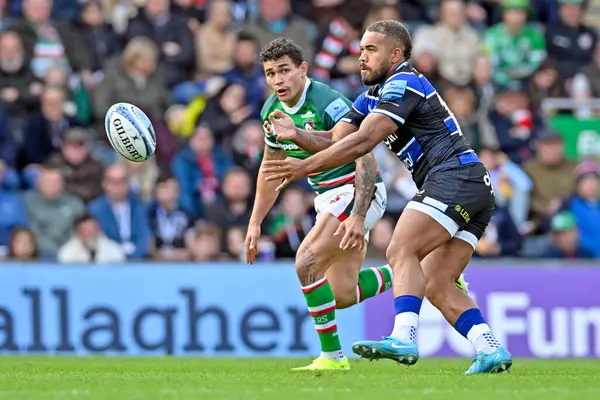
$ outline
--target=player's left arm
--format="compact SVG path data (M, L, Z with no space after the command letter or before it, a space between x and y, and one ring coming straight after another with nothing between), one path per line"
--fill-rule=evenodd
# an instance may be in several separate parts
M360 127L356 132L347 136L341 140L335 143L327 149L316 154L310 157L305 160L305 167L307 173L318 172L335 168L344 165L361 157L367 154L374 149L377 144L396 131L397 125L392 119L385 115L377 113L372 113L365 118Z

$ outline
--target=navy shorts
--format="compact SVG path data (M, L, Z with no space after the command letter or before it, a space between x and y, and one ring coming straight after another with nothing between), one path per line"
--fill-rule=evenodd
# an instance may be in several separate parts
M429 215L448 230L451 236L465 240L475 248L487 227L495 208L495 195L491 183L491 179L487 170L481 163L477 162L435 172L431 174L411 201L407 204L406 208L416 209Z

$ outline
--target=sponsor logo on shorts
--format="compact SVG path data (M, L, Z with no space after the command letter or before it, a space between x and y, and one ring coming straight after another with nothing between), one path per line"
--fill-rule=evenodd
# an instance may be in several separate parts
M468 223L469 223L471 218L470 217L469 213L461 206L460 205L456 205L455 209L464 220Z
M330 204L333 204L339 201L340 201L343 196L346 196L346 193L340 193L342 194L338 194L335 198L330 201Z

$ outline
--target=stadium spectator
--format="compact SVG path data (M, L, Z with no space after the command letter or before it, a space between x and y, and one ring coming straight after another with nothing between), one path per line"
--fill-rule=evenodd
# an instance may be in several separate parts
M91 72L92 64L91 56L83 39L70 22L51 19L52 0L23 0L23 20L19 20L10 26L22 37L28 60L31 59L31 69L38 78L44 77L48 69L54 66L59 66L80 75L86 85L91 84L93 80Z
M512 221L520 232L524 233L527 229L530 204L530 195L532 188L532 181L519 165L513 162L503 153L496 148L490 147L484 147L479 150L479 157L489 172L492 185L495 191L496 199L496 204L501 207L506 207L510 216Z
M29 66L29 60L26 56L20 36L16 32L8 30L3 32L0 36L0 101L2 105L8 112L11 122L11 126L19 132L22 127L23 122L27 114L35 113L39 111L40 98L43 88L39 81L34 75Z
M52 88L46 88L41 97L41 113L30 115L25 122L24 129L24 134L22 146L23 158L23 166L33 164L41 164L45 162L54 151L59 150L65 134L74 123L73 119L65 114L66 94L62 89Z
M194 221L193 217L181 209L178 203L179 195L179 184L173 176L166 174L162 174L158 179L156 186L156 200L150 205L149 212L149 217L153 238L151 248L151 254L153 259L161 261L187 261L191 260L191 250L194 238Z
M10 168L15 168L18 154L18 148L11 127L9 120L9 116L2 106L0 106L0 161L2 161L4 165Z
M3 257L7 255L9 242L13 229L17 227L26 227L28 224L27 215L23 200L19 193L12 190L7 190L0 187L0 257ZM0 181L4 180L4 176L6 169L6 165L0 161Z
M247 104L252 108L252 112L251 117L258 119L264 101L270 93L270 91L267 85L262 67L257 59L258 55L258 45L254 37L241 31L238 35L234 56L234 66L228 71L221 76L229 82L235 82L241 84L245 87Z
M193 261L200 262L217 261L222 258L221 245L221 240L222 234L218 225L202 221L201 223L197 224L194 240L191 249L192 251Z
M533 114L525 94L521 91L508 90L496 96L495 108L490 112L489 117L490 122L494 128L499 147L514 162L519 164L528 161L533 155L533 142L543 125L543 123L539 117Z
M444 90L447 84L441 76L439 72L438 60L437 60L436 56L439 52L439 50L434 42L422 42L420 43L415 43L416 47L413 47L411 60L413 67L417 69L420 73L424 75L436 89L436 90L442 97L444 94Z
M497 205L495 210L484 234L478 243L474 254L481 257L486 257L490 258L497 257L516 256L523 244L523 239L507 208L502 206Z
M450 87L445 90L445 101L448 107L456 117L463 135L472 146L474 150L478 150L481 144L481 130L478 116L476 113L476 102L475 95L469 87L457 88L459 87Z
M169 9L170 0L146 0L143 10L129 22L125 36L127 43L140 36L146 37L153 41L159 51L159 67L165 79L166 84L170 88L177 84L188 80L194 70L195 59L193 37L188 27L186 18L180 15L171 13Z
M437 51L435 55L438 65L440 76L447 81L459 86L467 85L471 80L473 73L474 62L481 50L481 45L479 35L468 23L466 19L466 6L462 0L442 0L440 7L440 19L436 25L420 28L415 35L414 41L417 48L419 41L432 42Z
M572 193L574 188L573 173L576 163L564 157L564 143L561 135L552 131L547 131L539 136L535 144L536 148L536 157L523 165L523 169L529 176L533 183L531 198L531 214L530 218L534 225L536 231L544 232L546 222L559 208L563 200Z
M53 259L61 246L72 236L75 219L85 211L85 206L81 200L67 193L64 189L64 179L59 169L50 165L45 165L40 168L36 183L36 189L26 193L25 202L30 228L33 234L41 257Z
M485 35L485 45L487 53L493 61L493 81L498 86L511 89L522 89L527 78L535 71L546 56L544 36L534 27L527 24L527 16L530 9L529 0L503 0L501 4L502 10L502 21L488 30Z
M234 261L242 261L243 257L245 254L244 249L245 251L244 243L246 235L246 226L237 226L239 227L234 227L227 230L226 239L226 254Z
M495 92L495 88L492 82L492 65L489 57L484 55L480 55L475 59L474 64L473 79L470 85L472 87L477 99L478 114L486 118L488 117L488 112L492 109L494 96ZM488 143L488 145L493 145L493 143Z
M263 155L264 149L264 133L262 125L257 121L247 121L239 128L233 138L232 149L233 160L235 164L243 168L249 172L253 181L256 181Z
M96 119L103 120L106 112L115 102L129 102L149 112L149 117L162 118L170 105L170 95L166 88L162 71L157 69L158 49L150 39L142 37L137 37L128 42L122 54L108 61L104 70L104 79L94 92L94 106Z
M207 7L210 2L209 0L173 0L171 6L171 12L181 15L187 18L188 24L188 28L195 34L200 27L200 24L206 20Z
M308 215L308 208L304 201L304 196L303 189L296 187L291 187L284 191L277 212L270 222L269 231L273 239L275 246L275 254L276 258L294 258L299 247L302 241L310 231L314 224L312 220Z
M582 9L584 0L559 0L559 20L556 22L547 26L546 31L546 40L548 55L556 60L557 64L558 73L560 81L565 83L567 89L571 86L570 81L577 72L584 66L592 62L593 58L593 51L597 42L597 33L593 30L583 25L582 20Z
M130 193L126 168L122 165L116 164L108 167L105 171L102 183L105 194L92 202L89 207L90 212L98 222L104 234L110 239L121 245L128 259L138 260L146 258L149 253L151 234L146 206L134 195Z
M217 144L222 145L229 149L235 131L251 116L254 111L246 102L246 92L245 88L242 84L234 83L226 85L212 98L208 102L204 110L198 119L197 124L201 124L207 126L213 133Z
M360 65L358 61L360 54L360 35L364 28L365 18L368 24L369 17L373 18L369 3L361 0L349 0L341 3L337 8L336 14L322 30L316 43L317 53L314 62L314 67L310 68L310 75L316 79L325 82L335 89L347 96L355 98L365 89L360 81Z
M9 243L8 259L14 261L38 261L38 248L34 236L31 230L25 227L16 227L12 232Z
M600 258L600 170L595 160L588 160L581 163L576 167L575 172L576 185L574 194L566 203L565 208L571 211L575 217L580 234L580 243L582 248L592 253L595 258Z
M57 261L61 263L94 264L121 263L126 261L126 256L122 247L116 242L107 238L101 231L97 221L89 213L85 213L76 219L75 224L75 235L58 250Z
M103 1L99 0L83 0L81 11L79 18L79 23L77 27L83 38L87 47L91 52L91 70L93 73L93 86L95 86L102 80L102 69L106 61L116 55L121 51L121 44L114 30L107 24L103 13L102 6Z
M196 33L195 41L196 47L196 79L201 80L216 75L222 74L232 68L236 43L236 35L230 28L232 20L232 3L228 0L215 0L209 5L208 17L207 21L200 27Z
M160 173L160 170L156 164L156 159L152 158L142 163L128 160L120 156L118 163L123 165L126 169L131 192L141 199L145 203L151 202L154 198L157 179Z
M70 128L66 133L60 149L49 158L48 162L60 170L64 178L67 192L77 197L87 204L102 194L101 180L103 175L104 167L100 162L94 159L91 155L91 133L82 128Z
M563 92L562 82L559 78L558 72L556 68L556 62L552 59L545 59L532 76L528 85L528 96L530 100L532 111L537 115L541 115L543 111L541 107L545 98L557 98L562 96Z
M579 100L589 100L595 98L600 98L600 41L596 45L594 52L594 57L593 62L583 67L575 76L573 80L572 90L571 93L574 99Z
M258 0L260 11L259 15L244 26L243 30L256 38L261 48L271 41L278 37L286 37L293 38L296 42L303 50L303 57L311 66L315 55L314 42L316 34L313 24L309 21L292 13L290 0Z
M241 168L237 167L233 167L223 177L221 190L222 194L221 198L207 207L206 219L219 225L221 229L225 230L225 234L228 229L240 226L247 226L250 220L252 209L252 184L248 172Z
M180 204L185 211L197 217L203 217L205 206L214 202L217 198L220 184L228 170L232 167L233 163L231 159L220 146L216 145L212 131L204 126L199 126L191 137L187 145L174 157L171 169L179 182L181 191L180 198Z
M593 258L592 253L582 248L580 244L580 237L575 216L569 211L561 211L554 216L551 221L551 242L542 257L548 258L569 259L578 258L589 259Z

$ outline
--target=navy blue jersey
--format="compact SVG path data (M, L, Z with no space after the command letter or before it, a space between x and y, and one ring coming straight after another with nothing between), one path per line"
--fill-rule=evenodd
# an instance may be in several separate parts
M411 173L416 184L419 188L432 170L447 166L452 167L479 161L461 131L457 121L453 114L428 80L411 66L408 62L403 62L383 84L372 87L356 99L350 112L340 120L358 126L369 113L378 113L388 116L397 124L397 130L383 141L386 146L397 155Z

